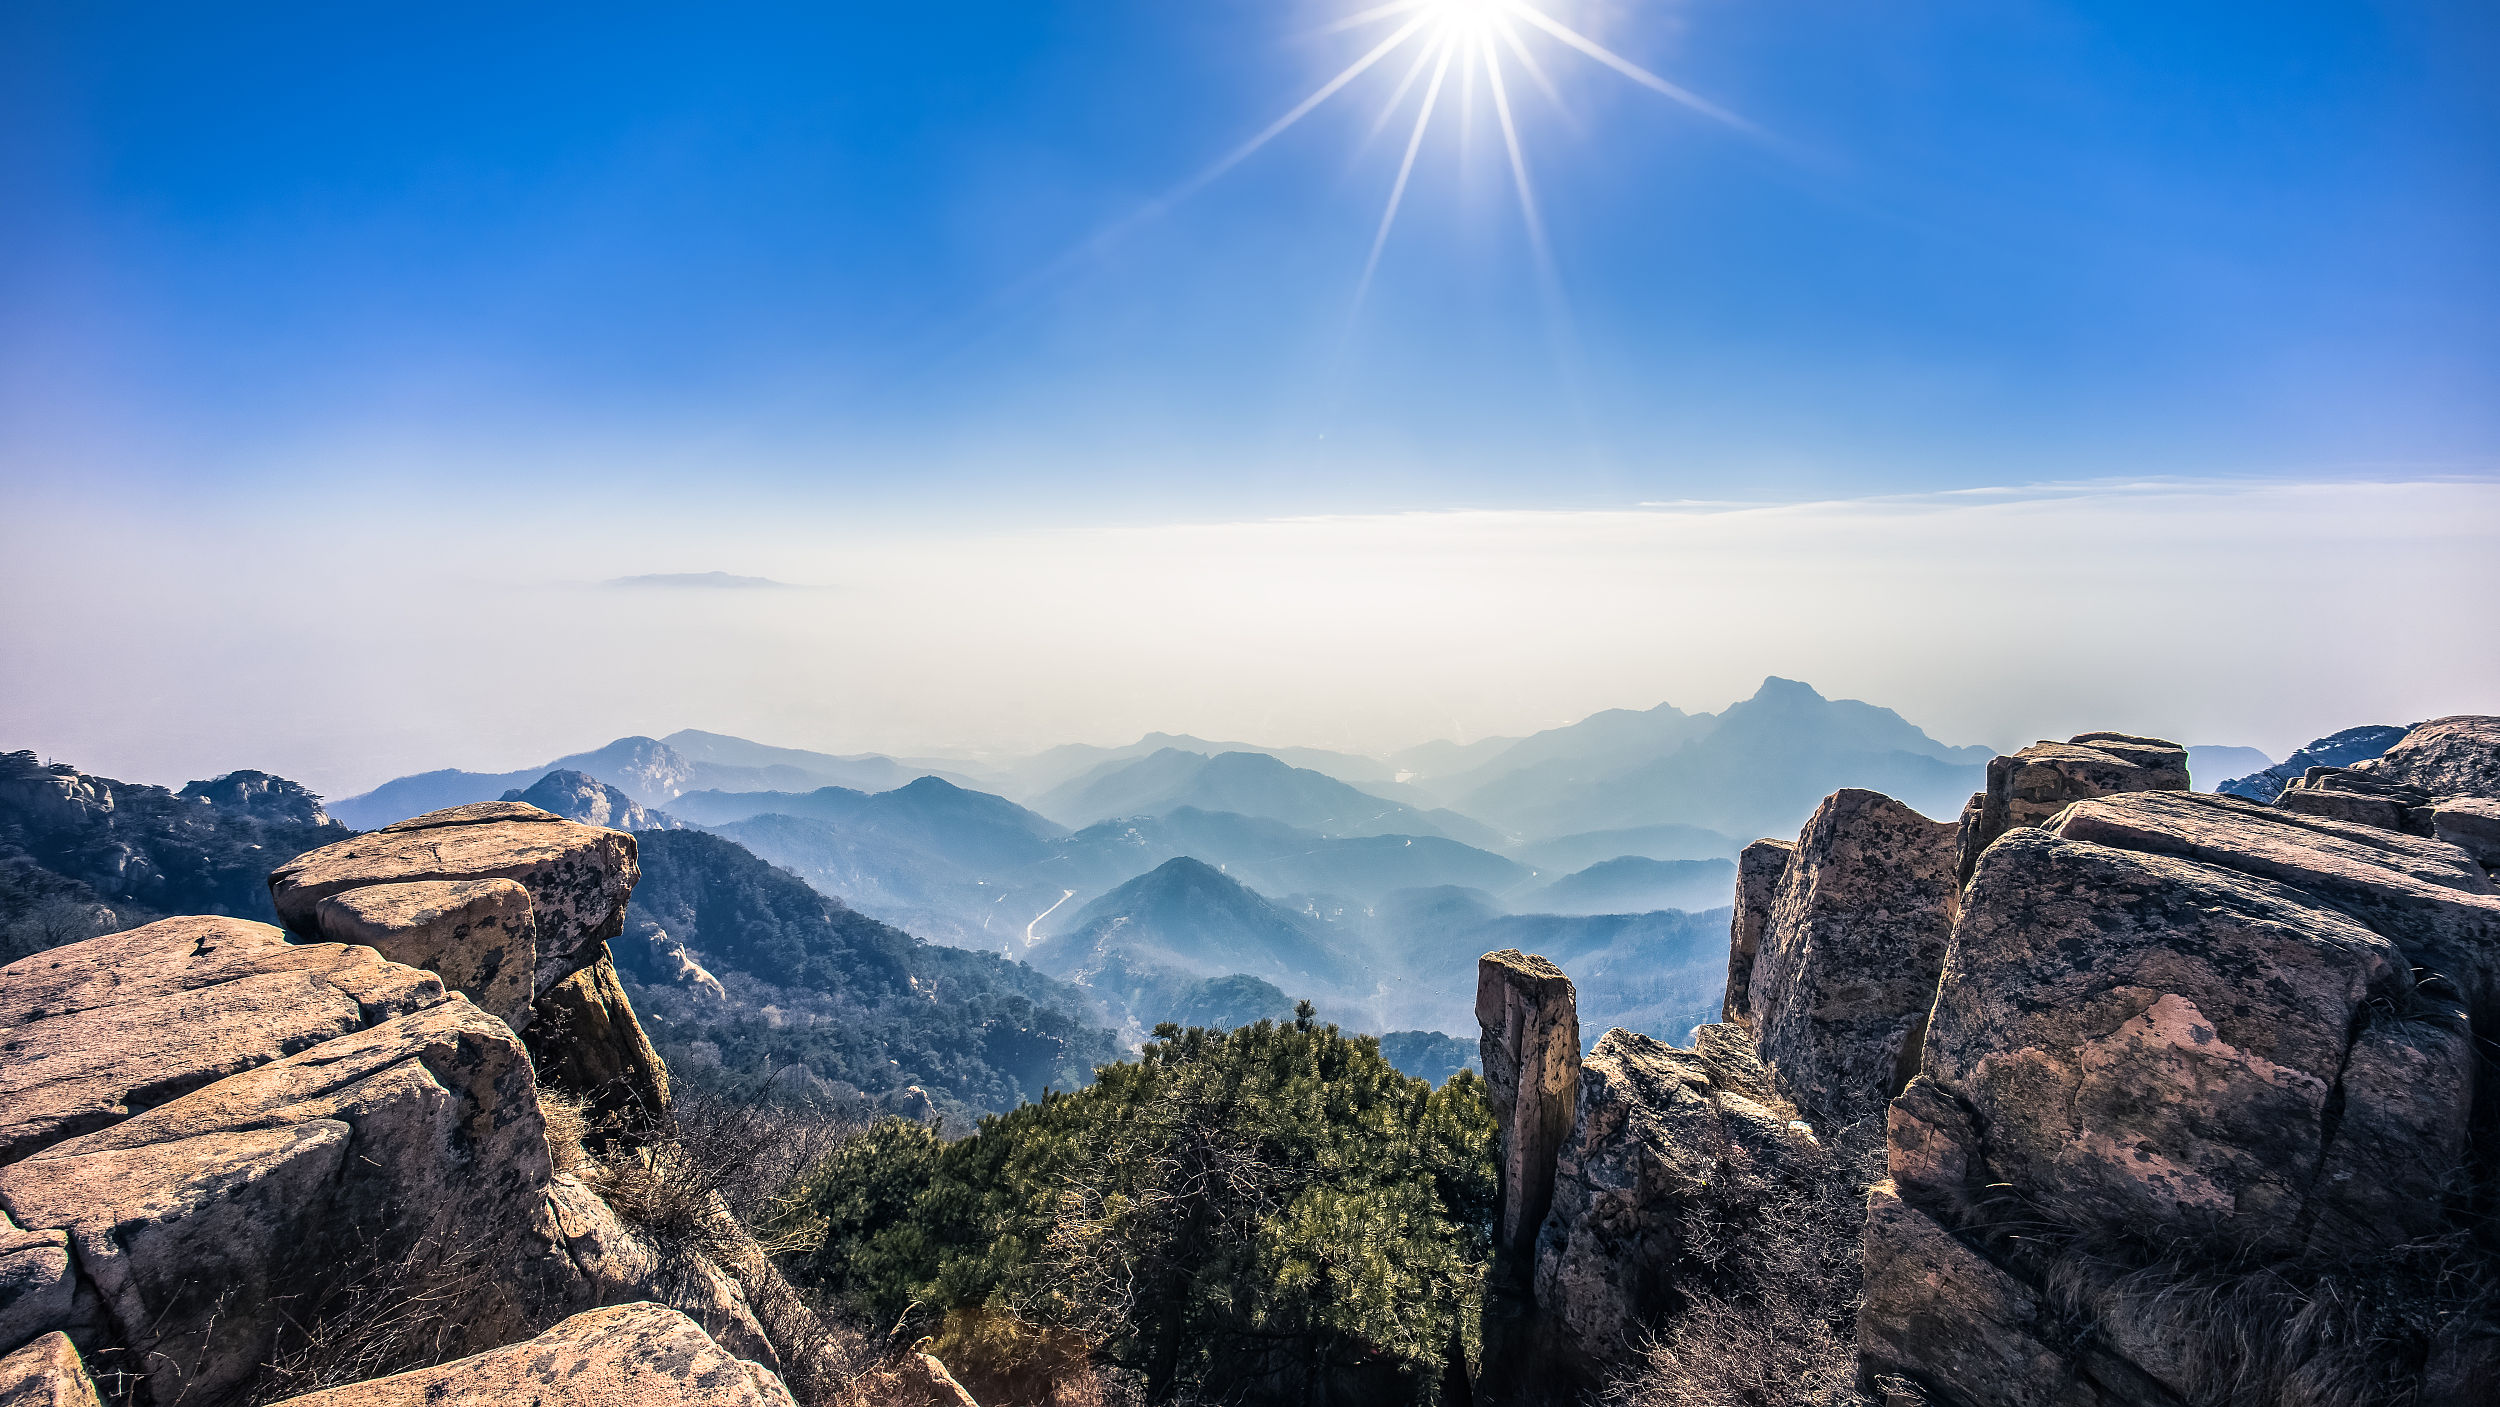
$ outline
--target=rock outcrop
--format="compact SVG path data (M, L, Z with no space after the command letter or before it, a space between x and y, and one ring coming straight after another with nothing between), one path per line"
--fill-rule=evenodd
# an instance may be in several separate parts
M100 1407L99 1396L75 1348L66 1335L53 1331L0 1358L0 1407Z
M115 1366L146 1373L157 1401L230 1391L268 1360L288 1317L317 1313L322 1297L422 1260L478 1272L456 1330L489 1344L525 1331L532 1303L565 1293L571 1272L542 1227L549 1168L527 1054L505 1025L455 997L218 1082L0 1168L0 1203L23 1228L64 1231L82 1282L96 1297L99 1336L121 1350Z
M543 1079L583 1096L595 1110L629 1128L644 1128L667 1113L671 1102L667 1070L636 1017L611 959L604 958L566 979L540 999L535 1012L550 1038L541 1041L540 1070Z
M783 1401L774 1353L745 1296L749 1279L795 1304L759 1254L660 1251L583 1178L557 1175L538 1095L542 1080L613 1094L651 1129L667 1116L666 1079L605 954L635 876L632 838L495 803L424 817L304 856L274 876L269 890L303 939L242 919L193 915L71 944L0 967L0 1350L54 1362L72 1344L131 1400L192 1403L262 1392L325 1335L423 1310L426 1354L482 1353L451 1367L316 1395L328 1401L502 1401L548 1363L564 1363L566 1401ZM582 1317L517 1359L509 1348L563 1316L620 1301L664 1297L702 1321L644 1305L629 1319ZM625 1143L602 1151L614 1167L654 1177L668 1153ZM53 772L37 779L64 805L103 804ZM711 1242L742 1237L714 1197ZM609 1178L567 1141L569 1164Z
M532 999L605 956L604 943L622 932L628 897L638 874L633 837L621 832L574 824L532 806L496 801L453 808L404 821L300 855L271 874L268 885L280 918L292 930L311 937L320 934L319 904L335 895L380 884L505 879L517 882L529 895L536 936Z
M2079 802L2045 827L2010 832L1986 849L1963 896L1916 1079L1889 1108L1891 1180L1870 1199L1860 1346L1871 1374L1898 1374L1956 1406L2286 1400L2334 1378L2376 1375L2390 1399L2487 1377L2494 1356L2471 1312L2425 1315L2401 1347L2371 1342L2337 1308L2382 1297L2353 1280L2460 1233L2480 1075L2474 1027L2492 1021L2500 895L2468 856L2441 842L2224 797L2158 792ZM2188 1284L2225 1297L2262 1323L2213 1322ZM2400 1293L2431 1294L2431 1277L2399 1278Z
M1633 1363L1647 1330L1674 1301L1677 1265L1694 1250L1687 1242L1697 1226L1719 1211L1713 1199L1734 1181L1774 1175L1790 1160L1819 1157L1822 1147L1791 1105L1776 1094L1741 1027L1702 1027L1690 1051L1619 1029L1604 1034L1583 1064L1572 1126L1556 1157L1551 1207L1538 1236L1533 1300L1564 1351L1557 1358L1592 1388Z
M2043 740L2010 755L2000 755L1987 765L1985 790L1973 796L1961 819L1958 880L1967 883L1981 853L1998 838L2016 828L2042 824L2073 802L2113 794L2143 791L2189 791L2187 749L2170 741L2109 732L2079 733L2063 744Z
M275 928L243 920L202 916L173 919L41 953L0 970L0 1163L12 1162L65 1139L96 1130L225 1078L442 1001L442 983L431 973L381 959L370 949L331 944L293 945Z
M773 1375L730 1354L681 1313L651 1303L636 1303L579 1314L531 1339L437 1366L286 1399L280 1407L503 1407L525 1403L537 1407L794 1407L789 1393Z
M1564 972L1545 959L1507 948L1481 957L1476 1011L1481 1028L1481 1058L1488 1095L1499 1131L1498 1167L1500 1195L1494 1235L1497 1255L1524 1275L1550 1202L1555 1154L1571 1127L1581 1074L1581 1048L1574 992Z
M321 936L339 944L360 944L390 953L395 960L435 972L445 985L522 1031L531 1023L536 942L533 906L528 890L509 878L377 884L334 894L315 905L314 923Z
M1828 797L1807 823L1786 864L1749 973L1749 1006L1756 1047L1779 1089L1823 1129L1874 1119L1908 1077L1955 915L1956 826L1926 818L1880 793L1847 788Z
M2432 797L2477 797L2500 800L2500 717L2463 715L2439 718L2417 725L2375 759L2351 763L2349 772L2377 781L2415 788Z

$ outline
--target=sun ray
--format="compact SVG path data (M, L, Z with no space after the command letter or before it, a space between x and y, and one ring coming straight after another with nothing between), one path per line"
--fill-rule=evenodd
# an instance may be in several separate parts
M1399 14L1426 8L1433 0L1390 0L1390 3L1381 4L1329 23L1309 33L1315 35L1323 35L1339 33Z
M1428 129L1451 62L1455 42L1446 35L1437 43L1438 58L1432 79L1427 88L1386 207L1356 291L1355 303L1359 307L1373 278L1406 189L1420 148Z
M1759 133L1759 129L1744 118L1629 61L1551 17L1525 0L1495 0L1502 8L1541 29L1558 40L1650 89L1709 117L1749 133Z
M1449 37L1444 33L1426 44L1419 52L1414 63L1392 93L1363 140L1366 146L1380 134L1397 111L1426 66L1430 63L1435 53L1446 49Z
M1550 257L1541 218L1533 195L1497 54L1489 43L1480 43L1488 89L1502 132L1518 196L1534 252L1542 268L1550 268Z
M1303 118L1421 30L1433 17L1427 12L1414 17L1264 129L1156 203L1158 207L1167 208L1214 181Z
M1496 14L1493 26L1516 56L1522 67L1556 109L1569 120L1569 110L1558 87L1541 63L1523 41L1507 15Z

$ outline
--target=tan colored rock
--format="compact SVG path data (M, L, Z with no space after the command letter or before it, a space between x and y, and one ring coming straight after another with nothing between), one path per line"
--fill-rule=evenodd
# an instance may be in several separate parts
M0 969L0 1162L12 1162L63 1139L99 1129L223 1078L443 1000L441 982L431 974L384 960L370 949L329 944L290 945L278 930L239 919L195 917L173 919L40 953Z
M501 878L518 882L530 895L538 941L532 993L541 995L603 955L603 943L621 933L627 901L638 874L635 841L629 834L569 823L524 806L525 817L509 810L519 803L484 803L423 816L300 855L273 873L268 881L278 914L290 928L305 934L318 933L318 904L333 895L374 885Z
M2416 788L2377 780L2341 767L2311 767L2279 793L2273 805L2296 814L2427 836L2431 833L2430 797Z
M2127 1399L2108 1396L2066 1353L2054 1316L2031 1289L1960 1241L1925 1213L1904 1203L1890 1181L1871 1188L1863 1238L1864 1298L1857 1323L1861 1361L1870 1376L1902 1375L1944 1401L1969 1407L2131 1407Z
M1794 848L1790 842L1767 838L1748 844L1739 856L1731 928L1730 955L1726 991L1723 1002L1723 1022L1746 1022L1751 1019L1750 976Z
M457 998L213 1084L0 1170L0 1202L23 1227L66 1231L80 1271L94 1286L114 1335L147 1368L149 1394L161 1402L228 1390L258 1371L287 1315L317 1316L333 1289L406 1266L430 1272L460 1261L483 1272L461 1285L444 1318L476 1342L496 1343L527 1331L531 1298L572 1273L540 1238L550 1171L527 1055L503 1023Z
M70 1260L67 1234L57 1229L30 1231L17 1225L4 1211L0 1211L0 1346L22 1344L47 1332L77 1326L76 1281Z
M610 958L603 956L550 991L537 1003L535 1036L542 1080L589 1101L596 1111L621 1121L628 1129L645 1128L665 1115L671 1103L668 1070L641 1026Z
M2478 1020L2500 1029L2500 888L2465 853L2450 845L2379 828L2304 816L2226 796L2162 794L2113 798L2077 806L2054 829L2067 838L2208 863L2296 888L2384 934L2402 935L2407 961L2452 985Z
M1935 822L1882 794L1850 787L1828 796L1800 834L1751 969L1750 1002L1757 1050L1780 1090L1824 1130L1877 1118L1887 1100L1914 1072L1919 1039L1951 932L1956 903L1954 824Z
M1986 846L2013 829L2044 824L2071 803L2105 795L2149 791L2187 792L2190 788L2186 748L2169 741L2108 732L2082 733L2062 744L2044 740L1988 762L1985 789L1965 812L1958 840L1957 878L1965 884Z
M1989 1178L2016 1191L2038 1217L2081 1231L2141 1236L2161 1233L2270 1253L2390 1244L2440 1229L2445 1187L2463 1171L2476 1058L2463 1010L2416 988L2406 953L2344 912L2285 884L2209 864L2081 842L2068 836L2079 812L2138 816L2175 806L2183 797L2121 797L2080 807L2055 829L2016 831L1990 847L1969 887L1927 1036L1923 1068L1936 1087L1968 1109L1986 1151ZM2262 809L2224 798L2195 797L2204 807Z
M456 991L519 1031L531 1023L536 935L529 892L512 879L492 878L374 885L332 895L315 906L315 925L321 936L334 942L369 946L393 961L436 972L448 990Z
M737 1274L702 1251L689 1251L670 1261L623 1219L601 1193L577 1177L558 1174L549 1192L549 1206L568 1256L584 1275L584 1308L652 1300L689 1315L716 1341L737 1355L778 1371L780 1362ZM740 1272L764 1271L763 1255L715 1197L715 1224L722 1240L742 1242Z
M1538 1235L1534 1303L1565 1350L1559 1361L1594 1383L1635 1365L1642 1339L1674 1303L1675 1266L1686 1250L1682 1230L1695 1202L1731 1176L1768 1175L1799 1157L1820 1158L1821 1147L1790 1105L1775 1097L1740 1028L1717 1026L1690 1051L1619 1029L1606 1032L1582 1065L1574 1123L1557 1156L1551 1208Z
M727 1352L682 1313L643 1302L575 1315L535 1338L430 1368L287 1399L282 1407L566 1407L795 1407L786 1389L772 1374Z
M2458 847L2487 871L2500 869L2500 801L2484 798L2460 797L2440 800L2432 805L2433 836L2438 840Z
M1546 959L1506 948L1480 957L1476 1011L1481 1029L1481 1063L1498 1132L1500 1201L1495 1230L1495 1250L1523 1276L1532 1262L1536 1237L1551 1200L1556 1152L1570 1131L1581 1072L1580 1041L1574 989L1564 972Z
M447 808L394 822L379 828L380 832L409 832L457 826L507 822L524 823L563 823L565 818L533 805L511 801L488 801Z
M2471 797L2500 800L2500 717L2462 715L2439 718L2417 725L2379 757L2354 764L2347 770L2365 778L2412 787L2434 798Z
M74 1346L65 1335L53 1331L0 1359L0 1407L101 1407L98 1394Z

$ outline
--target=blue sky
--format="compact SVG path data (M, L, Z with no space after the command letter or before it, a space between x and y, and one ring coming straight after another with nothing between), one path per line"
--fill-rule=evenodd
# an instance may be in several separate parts
M907 519L975 512L1137 517L1850 495L2143 474L2326 478L2491 473L2500 452L2500 13L2487 4L1865 3L1826 0L1550 5L1553 14L1759 126L1746 135L1541 42L1564 109L1509 70L1561 298L1540 284L1484 93L1466 123L1454 82L1363 307L1354 292L1409 126L1370 133L1404 63L1390 60L1223 177L1159 217L1133 218L1362 52L1392 22L1322 33L1349 5L1093 0L944 6L12 6L0 32L4 447L26 482L80 474L220 493L346 480L696 489L757 504L818 498Z
M2454 606L2500 595L2500 10L2485 0L2369 4L1975 0L1549 0L1550 17L1742 119L1723 122L1527 31L1554 95L1501 49L1549 263L1523 221L1488 80L1448 83L1368 291L1356 295L1427 81L1387 104L1417 50L1403 49L1211 182L1192 183L1411 14L1337 27L1363 0L1109 0L921 5L136 5L31 0L0 9L0 600L0 740L148 781L267 766L336 793L435 765L518 767L627 734L700 727L831 750L1011 749L1170 731L1371 749L1551 726L1608 706L1720 708L1774 673L1892 706L1951 741L2003 743L2103 726L2282 751L2338 727L2500 708L2500 663ZM799 583L786 597L602 592L609 577L714 570Z

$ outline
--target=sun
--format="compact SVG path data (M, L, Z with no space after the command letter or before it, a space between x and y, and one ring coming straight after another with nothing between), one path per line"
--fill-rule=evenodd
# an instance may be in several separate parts
M1366 32L1380 35L1360 56L1273 122L1174 193L1174 199L1204 186L1397 54L1412 52L1373 129L1376 133L1414 104L1403 154L1357 288L1358 303L1369 286L1396 221L1420 151L1451 82L1481 82L1490 101L1522 217L1537 260L1551 271L1545 233L1514 111L1512 80L1515 73L1557 105L1562 93L1544 58L1558 49L1608 69L1711 120L1749 132L1755 130L1744 119L1612 51L1529 0L1392 0L1357 10L1324 27L1326 32Z

